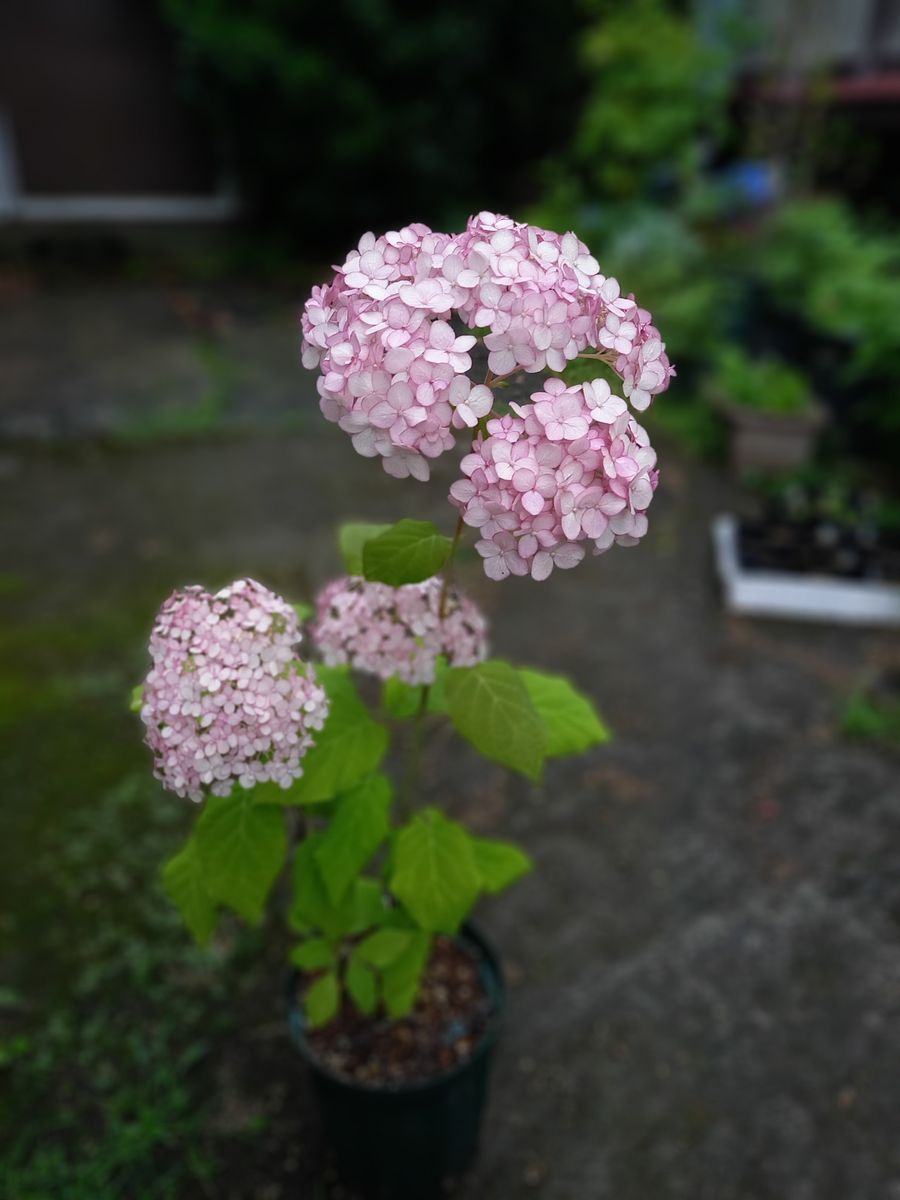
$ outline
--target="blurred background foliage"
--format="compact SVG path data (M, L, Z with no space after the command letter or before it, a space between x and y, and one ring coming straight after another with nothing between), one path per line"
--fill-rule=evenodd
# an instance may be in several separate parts
M184 93L214 128L225 164L237 175L243 197L260 221L289 230L310 249L324 256L342 251L349 229L387 228L418 220L440 227L458 225L487 193L499 207L513 204L526 188L529 174L575 120L583 80L570 68L583 17L573 0L548 5L505 0L464 0L430 7L407 0L341 0L325 5L268 0L248 6L243 0L164 0L164 13L176 31Z
M176 40L179 88L215 137L222 167L236 179L248 222L224 255L224 268L276 269L290 259L334 260L363 233L421 220L437 228L458 229L469 213L487 207L558 229L573 229L599 254L601 266L654 313L682 381L650 417L705 454L722 453L721 419L706 401L726 343L736 343L746 355L780 358L837 415L828 448L872 451L888 465L900 458L900 405L894 399L900 364L900 236L882 209L885 146L857 129L831 95L828 75L816 67L797 68L797 48L781 43L750 2L692 3L687 0L565 0L552 6L508 0L458 0L435 8L385 0L339 0L325 7L289 0L159 0ZM856 145L851 196L835 189L834 155ZM779 90L785 79L802 87L787 102Z

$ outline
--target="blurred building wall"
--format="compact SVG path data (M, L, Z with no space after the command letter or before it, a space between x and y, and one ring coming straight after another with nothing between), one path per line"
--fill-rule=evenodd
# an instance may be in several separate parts
M71 216L89 219L92 210L103 219L115 219L116 213L153 216L177 211L179 197L188 207L208 198L214 215L217 206L214 154L178 101L170 46L153 0L10 0L0 5L0 215L35 219Z

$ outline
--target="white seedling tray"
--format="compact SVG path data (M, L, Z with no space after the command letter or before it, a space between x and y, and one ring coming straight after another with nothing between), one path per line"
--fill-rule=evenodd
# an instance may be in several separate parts
M730 514L720 514L712 520L712 534L717 570L723 587L726 606L730 611L741 614L858 625L900 625L900 585L868 580L847 580L824 575L808 576L746 568L740 563L738 548L738 519Z

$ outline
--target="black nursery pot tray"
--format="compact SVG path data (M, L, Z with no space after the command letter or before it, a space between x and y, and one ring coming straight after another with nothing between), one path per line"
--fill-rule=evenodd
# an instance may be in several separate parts
M300 997L299 974L293 973L288 983L290 1035L311 1069L325 1135L335 1153L338 1170L344 1179L373 1200L429 1200L446 1194L447 1187L468 1169L476 1157L492 1052L498 1034L504 1001L502 974L494 951L476 929L467 924L456 939L471 956L488 1001L487 1016L469 1056L443 1073L416 1082L360 1082L334 1070L314 1049L307 1034Z
M900 583L885 580L826 573L827 559L815 546L796 544L789 528L764 530L750 525L743 532L738 518L731 514L720 514L712 521L712 536L716 565L728 610L740 614L857 625L900 626Z

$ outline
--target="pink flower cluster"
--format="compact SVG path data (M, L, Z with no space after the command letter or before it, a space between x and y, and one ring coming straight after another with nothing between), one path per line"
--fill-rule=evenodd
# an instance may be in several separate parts
M199 802L206 789L216 795L227 795L236 780L246 789L268 780L286 787L303 772L299 761L313 742L311 731L321 729L329 712L327 698L310 667L297 668L296 649L301 637L295 612L284 600L251 579L237 581L213 596L198 586L173 593L160 610L149 642L153 665L144 684L141 714L146 730L146 741L155 755L155 776L172 792Z
M382 456L385 471L397 477L429 478L429 461L453 446L452 426L473 425L492 408L491 392L482 385L473 386L467 376L476 337L456 335L447 319L464 301L478 278L466 271L449 235L432 233L425 225L414 225L378 238L366 233L330 284L314 289L302 316L304 366L321 368L318 384L322 413L351 435L355 450L366 457Z
M476 544L488 576L496 581L514 573L543 581L555 567L572 568L584 557L584 541L592 542L597 554L614 544L635 545L647 530L646 512L657 484L656 457L645 431L629 414L626 405L602 380L567 388L559 379L550 379L527 405L512 404L513 414L487 422L488 437L478 436L461 466L465 477L452 485L450 495L468 525L478 528L482 537Z
M436 576L420 583L395 587L347 576L331 582L319 593L313 635L326 665L346 664L385 680L394 676L413 686L432 683L435 679L437 657L445 655L452 666L472 666L486 657L486 621L471 599L453 589L449 590L443 617L440 612L442 582Z
M592 348L622 376L625 394L638 411L647 408L653 395L667 388L672 369L649 314L623 295L616 280L601 274L598 262L573 233L558 234L485 212L470 219L464 232L455 236L433 232L419 223L377 238L367 232L328 285L315 288L302 313L303 365L318 368L321 412L351 435L355 449L364 456L381 456L385 470L398 477L429 478L429 461L453 446L453 429L473 427L493 409L491 389L467 379L475 336L457 336L448 321L455 312L471 327L488 327L489 368L497 376L523 371L562 370L570 359Z
M647 409L653 395L666 389L673 370L648 312L638 308L633 298L622 297L618 281L601 273L598 261L572 232L561 235L484 211L469 220L466 231L453 240L466 269L460 274L468 283L474 274L479 279L458 311L470 327L489 326L491 332L485 339L490 370L500 377L518 369L531 373L546 369L562 371L568 362L592 346L605 357L624 381L624 390L637 410Z

